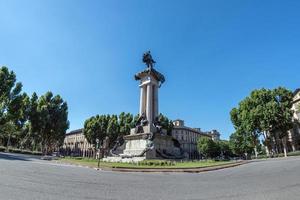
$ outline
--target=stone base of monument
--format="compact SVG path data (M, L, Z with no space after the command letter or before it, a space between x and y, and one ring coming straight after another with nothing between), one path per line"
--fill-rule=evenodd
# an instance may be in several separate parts
M118 155L120 156L108 157L103 159L104 161L111 162L138 162L147 159L174 159L183 158L180 148L175 146L173 137L165 134L156 133L153 140L150 140L152 133L140 133L138 134L133 134L125 136L124 137L125 142L122 146L123 152ZM122 150L118 149L117 151L119 152Z

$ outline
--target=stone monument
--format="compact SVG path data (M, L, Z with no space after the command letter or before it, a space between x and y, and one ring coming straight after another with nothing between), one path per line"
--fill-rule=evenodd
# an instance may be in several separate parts
M150 51L143 54L143 61L146 65L146 69L138 73L134 76L135 80L139 81L140 94L139 117L135 128L131 129L130 134L125 136L119 140L111 151L111 155L119 159L108 159L108 161L138 161L146 159L173 158L181 158L183 154L178 142L175 138L167 134L167 132L161 128L158 117L159 113L158 90L165 81L165 77L160 73L154 69L155 62L152 58Z

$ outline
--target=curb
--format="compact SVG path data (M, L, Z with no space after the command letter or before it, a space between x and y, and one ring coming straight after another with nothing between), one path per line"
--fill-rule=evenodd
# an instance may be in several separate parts
M202 172L213 171L228 168L239 166L251 162L249 161L241 161L234 163L226 164L215 166L207 167L189 168L177 168L171 169L173 168L166 169L148 168L132 169L134 168L110 168L107 170L111 171L120 172L166 172L185 173L198 173Z
M57 163L70 165L80 167L93 169L99 171L103 171L122 172L148 172L152 173L154 172L159 173L163 172L188 173L198 173L212 171L229 168L238 166L252 162L253 161L239 161L234 163L226 164L215 166L208 167L188 168L171 168L167 169L151 168L117 168L119 167L110 168L104 167L106 168L97 168L89 166L76 164L70 163L65 162L55 161Z

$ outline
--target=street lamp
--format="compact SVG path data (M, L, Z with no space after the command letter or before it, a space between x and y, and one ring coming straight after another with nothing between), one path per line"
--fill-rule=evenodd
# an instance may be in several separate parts
M99 139L97 137L96 142L96 149L100 148L99 147Z
M100 146L99 145L100 141L97 137L96 142L96 147L98 155L98 170L100 166Z

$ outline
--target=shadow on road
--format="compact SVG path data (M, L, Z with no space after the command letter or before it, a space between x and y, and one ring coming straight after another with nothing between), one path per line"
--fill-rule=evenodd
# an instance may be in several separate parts
M31 161L35 159L39 159L41 157L37 156L27 155L22 154L18 154L6 153L0 152L0 160L4 159L7 160L12 160L27 161Z

